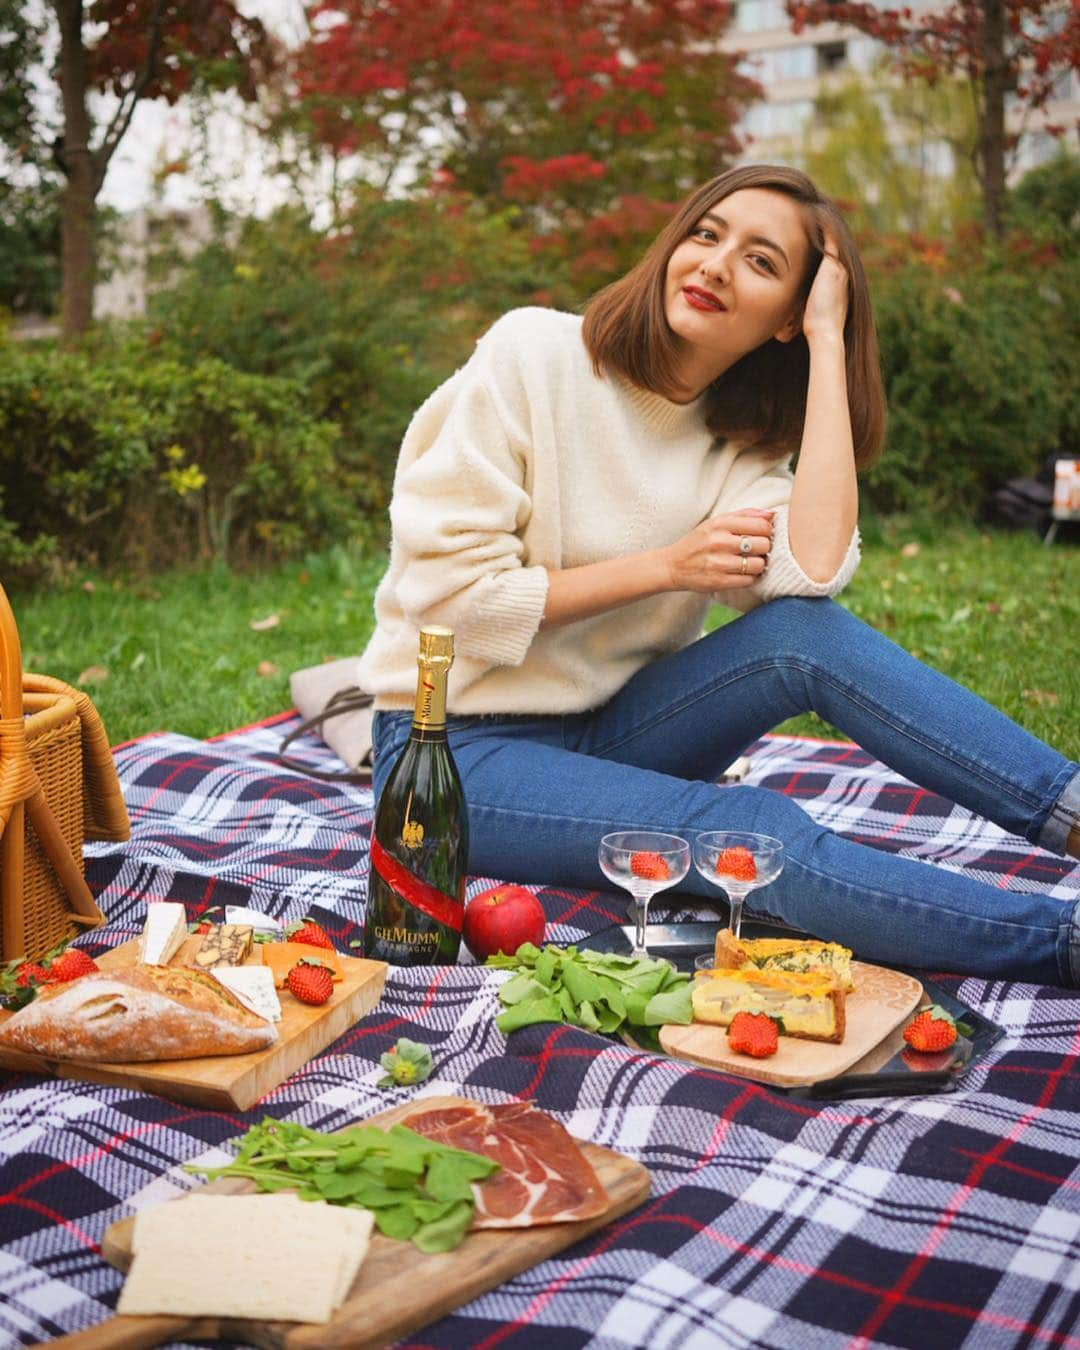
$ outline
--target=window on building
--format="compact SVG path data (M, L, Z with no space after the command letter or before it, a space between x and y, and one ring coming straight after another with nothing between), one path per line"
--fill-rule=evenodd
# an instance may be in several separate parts
M738 0L735 16L735 28L739 31L747 32L760 31L787 27L788 22L783 0Z
M845 69L848 64L847 42L842 41L822 44L817 49L817 59L818 73L822 75Z
M881 57L884 48L872 38L861 37L853 40L848 44L848 60L852 68L862 73L871 72Z
M809 45L777 49L774 53L774 79L801 79L813 77L815 71L815 49Z
M759 103L750 108L741 124L742 130L760 139L785 136L793 136L799 133L812 114L813 104L811 100L792 100L772 103Z

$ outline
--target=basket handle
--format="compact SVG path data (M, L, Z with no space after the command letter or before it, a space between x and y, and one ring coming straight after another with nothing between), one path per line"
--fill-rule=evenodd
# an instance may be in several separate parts
M22 889L25 861L25 812L71 903L70 921L88 928L105 922L46 799L43 788L30 760L23 721L21 651L16 621L5 591L0 583L0 832L0 943L5 954L23 954L26 949Z

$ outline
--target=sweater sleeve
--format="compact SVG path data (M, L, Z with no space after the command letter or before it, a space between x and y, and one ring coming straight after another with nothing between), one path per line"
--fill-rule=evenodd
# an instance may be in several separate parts
M785 596L834 597L845 588L857 569L860 559L860 538L858 528L854 529L843 559L832 577L820 583L807 575L793 554L788 533L788 512L793 476L787 465L779 465L763 475L742 494L736 505L724 509L748 506L774 510L774 534L766 568L754 585L715 593L713 600L730 608L745 612L764 602Z
M466 366L444 401L434 400L421 409L407 435L391 508L392 530L406 560L397 581L397 599L411 624L442 623L454 629L457 652L496 665L520 665L539 627L547 597L548 573L543 566L525 566L521 532L531 513L531 501L525 487L526 471L523 447L513 445L484 381Z

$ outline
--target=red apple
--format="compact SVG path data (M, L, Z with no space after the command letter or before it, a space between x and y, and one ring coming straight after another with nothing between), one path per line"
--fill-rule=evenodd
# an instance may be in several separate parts
M474 896L466 905L463 928L464 941L477 960L482 961L499 951L511 956L522 943L542 944L545 927L545 916L540 903L532 892L519 885L499 884Z

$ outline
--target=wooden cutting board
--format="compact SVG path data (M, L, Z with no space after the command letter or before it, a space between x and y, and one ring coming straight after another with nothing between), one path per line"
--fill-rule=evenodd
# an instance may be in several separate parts
M781 1036L776 1054L761 1061L730 1051L725 1027L696 1023L687 1026L665 1025L658 1035L663 1049L673 1056L767 1084L786 1087L803 1086L839 1075L853 1067L883 1041L918 1005L923 996L923 986L912 976L879 966L853 961L851 967L855 987L846 998L846 1029L843 1042L835 1044Z
M302 1003L285 991L279 991L283 1017L276 1025L280 1039L266 1049L249 1054L127 1064L62 1061L0 1047L0 1067L142 1090L189 1103L223 1109L246 1110L267 1093L273 1090L373 1009L382 994L387 971L386 963L337 955L343 976L328 1002L318 1007ZM109 969L137 963L139 941L134 939L96 958L101 969ZM169 964L184 964L199 944L199 938L188 938ZM255 946L248 964L261 964L259 946ZM14 1015L3 1012L0 1021Z
M115 1317L99 1326L49 1343L70 1350L130 1350L171 1340L217 1338L241 1341L271 1350L369 1350L386 1345L442 1317L639 1206L650 1194L649 1174L641 1164L621 1154L587 1142L578 1142L609 1196L609 1209L592 1219L520 1229L471 1231L454 1251L426 1256L409 1243L390 1240L376 1233L350 1294L328 1325L258 1322L212 1318L156 1317ZM105 1233L101 1252L110 1263L125 1271L130 1264L133 1217L113 1224ZM417 1108L460 1104L463 1098L430 1096L384 1112L366 1122L388 1127ZM221 1178L207 1188L218 1193L249 1194L255 1187L245 1179Z

